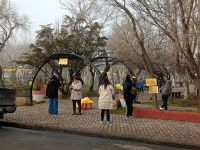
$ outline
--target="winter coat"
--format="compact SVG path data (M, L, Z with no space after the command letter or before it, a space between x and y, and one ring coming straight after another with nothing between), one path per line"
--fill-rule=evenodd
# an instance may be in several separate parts
M58 80L53 80L48 83L46 90L46 96L49 98L58 98L58 89L61 85L59 80L57 79Z
M81 81L75 81L71 84L70 88L71 90L71 100L81 100L82 98L82 85Z
M138 83L138 88L144 88L144 81L142 80L141 79Z
M123 88L123 94L126 95L130 95L131 93L132 88L133 84L134 83L130 80L127 81L126 80Z
M171 80L167 80L165 84L166 85L164 85L158 90L163 94L161 95L165 95L170 96L172 92L172 90L171 83L172 85Z
M101 85L99 88L99 95L98 108L101 109L113 109L113 102L112 104L114 93L114 89L112 85L108 85L106 89L105 90L104 85Z

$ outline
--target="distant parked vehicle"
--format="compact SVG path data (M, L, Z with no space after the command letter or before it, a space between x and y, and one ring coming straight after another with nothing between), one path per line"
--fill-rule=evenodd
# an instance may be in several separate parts
M16 97L16 91L15 89L1 88L0 89L0 119L3 119L5 113L11 113L15 112L16 108L16 103L15 105Z

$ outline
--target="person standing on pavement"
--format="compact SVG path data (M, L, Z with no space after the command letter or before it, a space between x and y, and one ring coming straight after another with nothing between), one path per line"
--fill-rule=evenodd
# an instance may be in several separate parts
M163 103L160 108L161 112L163 110L168 110L168 99L170 96L172 92L172 89L171 84L172 84L171 80L167 80L165 84L166 85L164 85L158 90L160 91L162 95L161 94L163 102Z
M114 95L115 94L113 86L111 85L108 78L104 78L104 79L101 86L99 88L99 95L98 108L101 109L101 119L100 123L104 123L111 124L112 122L110 120L110 110L113 109L113 105ZM107 121L105 123L104 121L104 117L106 111L106 117Z
M133 104L134 96L132 90L133 90L133 86L134 86L132 81L130 75L127 75L125 81L123 89L123 93L125 100L127 108L126 116L127 118L131 118L133 114Z
M58 114L58 89L61 85L60 81L58 79L55 75L53 75L48 83L46 90L46 96L47 96L49 100L48 101L48 110L49 114L56 115Z
M71 91L71 98L73 106L73 111L72 115L77 115L75 114L80 115L81 115L81 107L82 91L82 86L83 88L82 80L80 76L76 76L75 75L74 80L71 85L70 87ZM78 113L76 113L76 102L78 105Z
M138 88L140 92L143 92L144 90L144 86L145 84L143 79L141 77L138 83Z

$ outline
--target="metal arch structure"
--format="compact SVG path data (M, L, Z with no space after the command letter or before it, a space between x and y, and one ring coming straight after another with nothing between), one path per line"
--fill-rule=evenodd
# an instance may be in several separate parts
M115 65L119 64L123 64L128 70L129 71L131 76L135 76L134 72L133 71L129 65L125 62L116 58L110 57L106 57L110 60L107 61L112 63L108 65L110 66L108 66L109 68L108 69Z
M106 66L109 67L107 69L111 68L113 66L118 64L122 64L127 68L131 75L131 76L135 76L134 72L133 71L129 65L125 62L116 58L112 57L104 56L98 56L100 57L96 57L92 59L90 59L90 62L94 63L95 62L98 60L107 59L107 63L113 63L108 65L110 66ZM87 64L86 63L80 68L79 68L77 72L78 72L85 68ZM105 62L106 64L106 61L102 61Z
M30 77L31 79L31 84L29 89L30 91L29 90L30 97L29 95L30 99L30 103L31 107L33 105L32 100L33 96L32 98L32 93L33 85L37 75L38 75L39 72L45 64L47 64L49 61L54 60L58 60L60 58L67 58L72 60L73 59L80 59L84 61L85 65L89 64L89 65L93 67L96 72L98 77L99 77L100 80L101 76L101 73L92 62L88 59L84 57L74 53L65 53L63 54L54 54L46 58L40 62L38 64L35 72L32 73L34 74ZM29 84L30 79L28 82L28 86Z

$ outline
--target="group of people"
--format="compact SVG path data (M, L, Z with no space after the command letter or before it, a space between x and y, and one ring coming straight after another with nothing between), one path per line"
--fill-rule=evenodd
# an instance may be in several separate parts
M102 81L99 87L99 94L98 107L101 111L100 116L100 123L104 123L111 124L110 115L110 110L113 109L113 102L115 95L114 88L111 84L108 78L105 76L102 80ZM58 89L61 85L60 81L58 79L54 74L47 85L46 94L47 98L48 96L48 110L49 114L56 115L58 114ZM69 88L70 88L72 104L73 105L72 110L72 115L81 115L81 102L82 96L83 82L80 76L76 75L78 76L75 76L73 81ZM130 75L127 75L123 86L123 95L126 103L127 109L126 114L126 118L131 118L133 113L133 104L135 97L136 99L137 92L137 88L133 81L132 80ZM167 104L168 98L171 94L171 82L169 81L168 80L164 86L160 88L160 92L162 92L163 105L161 106L160 110L167 110ZM76 112L76 103L78 106L78 112ZM104 122L104 117L106 113L106 119Z
M60 81L58 79L54 74L49 81L46 90L46 95L48 98L48 113L52 115L57 115L58 113L58 90L61 85ZM81 106L82 92L83 82L80 76L76 75L78 76L75 76L73 81L69 88L70 88L72 104L73 106L73 111L72 115L81 115ZM76 114L76 102L78 105L78 111Z

